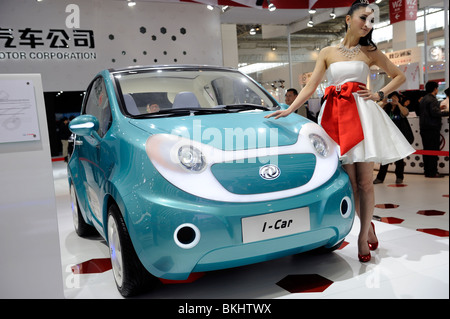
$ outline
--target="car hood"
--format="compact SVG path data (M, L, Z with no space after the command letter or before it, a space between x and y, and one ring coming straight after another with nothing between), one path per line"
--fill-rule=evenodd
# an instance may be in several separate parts
M277 120L264 118L269 112L248 112L190 116L157 118L139 119L129 119L131 124L147 132L151 135L158 134L169 134L181 136L227 151L254 148L263 148L271 146L283 146L295 144L298 138L301 127L306 123L312 122L303 117L295 114Z

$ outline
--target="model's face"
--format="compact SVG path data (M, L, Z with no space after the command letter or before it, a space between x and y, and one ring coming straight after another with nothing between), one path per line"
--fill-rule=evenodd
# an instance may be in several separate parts
M347 16L346 18L347 24L351 24L350 25L349 31L357 33L361 37L365 36L372 30L374 21L374 14L372 10L368 7L361 7L353 12L353 16Z

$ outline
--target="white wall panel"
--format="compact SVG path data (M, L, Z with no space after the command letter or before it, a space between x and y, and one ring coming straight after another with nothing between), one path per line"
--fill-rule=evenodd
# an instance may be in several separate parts
M117 68L135 65L164 64L197 64L222 65L222 52L219 10L210 11L203 5L187 3L163 3L139 2L133 7L128 7L125 1L103 0L46 0L42 2L27 0L1 0L0 8L0 73L42 73L44 91L75 90L84 90L93 76L103 68ZM94 32L94 49L82 44L88 40L87 33L77 34L73 32L87 30ZM72 27L79 22L79 28ZM73 5L80 11L78 15ZM69 47L54 48L65 45ZM27 28L31 29L26 33Z

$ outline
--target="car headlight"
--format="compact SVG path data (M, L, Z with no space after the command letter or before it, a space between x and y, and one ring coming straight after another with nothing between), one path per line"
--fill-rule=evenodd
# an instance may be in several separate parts
M317 152L318 153L322 156L325 157L327 156L329 152L329 148L325 140L320 136L316 134L312 133L308 135L310 136L309 137L310 141L314 147Z
M188 145L183 145L178 150L178 158L182 166L190 171L201 172L206 166L206 162L204 157L200 150L192 146Z

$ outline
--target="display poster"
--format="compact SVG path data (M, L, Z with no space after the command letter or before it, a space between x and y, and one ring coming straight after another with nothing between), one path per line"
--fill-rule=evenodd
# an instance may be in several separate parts
M398 88L399 91L406 90L418 90L420 87L420 70L419 63L407 63L409 64L400 65L399 68L406 77L406 81Z
M40 140L39 126L33 82L30 80L0 80L0 143L35 141Z

